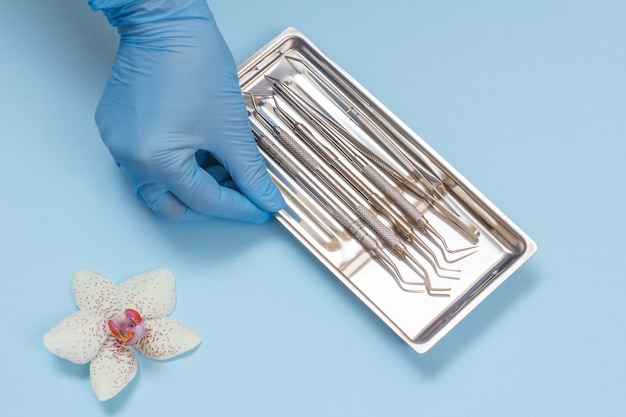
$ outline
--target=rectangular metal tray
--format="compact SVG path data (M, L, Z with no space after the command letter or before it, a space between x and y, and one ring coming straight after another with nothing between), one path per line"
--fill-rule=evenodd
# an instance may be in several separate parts
M403 172L407 171L398 160L398 152L423 170L449 206L479 234L475 250L453 254L443 250L437 240L426 236L423 240L445 266L460 271L448 274L458 279L440 278L424 256L412 252L430 272L432 285L450 287L449 297L407 292L399 287L391 274L365 250L310 192L286 173L279 163L266 152L262 151L273 179L284 195L288 206L276 215L278 220L343 283L401 338L420 354L426 352L536 251L535 243L431 148L346 73L321 52L314 44L295 28L288 28L251 57L239 67L240 84L244 95L254 94L257 101L246 100L251 124L257 131L272 139L273 132L261 123L256 111L274 94L272 78L282 80L305 94L307 98L387 163ZM444 237L450 248L470 247L473 242L433 210L432 206L412 195L411 202L424 213L424 217ZM403 276L417 281L420 277L397 258L393 258ZM268 108L262 115L289 132L289 126ZM319 187L329 187L328 183L318 183ZM372 141L372 131L378 136ZM472 252L460 260L455 259Z

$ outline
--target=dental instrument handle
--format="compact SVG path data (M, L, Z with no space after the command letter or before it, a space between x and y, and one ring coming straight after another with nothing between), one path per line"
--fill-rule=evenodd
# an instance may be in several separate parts
M403 245L397 235L379 219L368 209L362 205L355 205L354 209L356 213L367 225L371 227L375 234L380 237L383 241L393 249L397 251L398 246L399 247Z
M458 213L436 189L420 169L409 174L408 178L403 179L395 170L370 151L343 128L322 112L317 109L297 94L283 81L266 76L272 83L272 87L276 93L292 105L295 110L315 125L326 138L345 154L348 152L356 155L333 136L330 130L334 130L347 140L351 145L357 149L371 161L393 178L397 182L410 190L419 197L428 201L439 214L456 227L474 244L478 243L479 231L467 219L463 220ZM422 191L418 186L419 182L434 194L430 195L428 191ZM438 181L443 188L443 185L437 177L432 177ZM346 111L348 113L353 107L349 107ZM418 179L424 179L424 183ZM415 166L410 162L410 166Z
M374 232L378 236L393 249L397 252L399 245L402 245L398 236L363 205L346 201L346 197L342 196L335 192L336 195L353 208L356 213ZM292 139L286 132L279 130L279 139L283 145L289 149L305 166L309 170L317 174L320 179L327 183L328 182L324 177L321 165L299 144ZM332 160L336 160L336 156L332 152L328 151L325 156ZM319 146L320 151L326 148Z
M353 218L348 214L328 201L318 193L314 193L314 196L345 229L352 235L373 258L378 259L380 264L387 269L398 286L404 291L423 294L424 290L411 288L407 288L401 284L413 284L404 280L394 262L383 252L382 248L378 242L358 220ZM263 150L264 150L297 181L311 191L306 185L306 180L298 166L278 147L268 138L253 131L255 138Z
M376 171L369 164L365 164L362 168L362 172L376 187L382 191L384 195L391 199L400 209L408 215L419 225L425 221L422 213L414 206L398 191Z
M410 261L409 265L424 277L425 284L430 294L434 291L449 291L449 288L434 288L426 271L409 252L407 247L402 243L398 236L367 208L360 204L347 201L333 189L329 187L339 197L351 207L362 221L389 247L402 259ZM377 243L366 231L362 224L352 219L345 213L337 210L333 205L325 204L333 216L370 252L380 257L384 255ZM276 127L274 131L278 133L279 139L305 166L309 170L317 174L320 179L327 183L322 171L321 165L312 158L301 145L294 141L292 137ZM278 161L289 158L278 149L272 152L279 157ZM263 145L277 148L268 139ZM383 259L384 263L396 268L392 261ZM399 280L407 284L413 284L402 279L398 272Z

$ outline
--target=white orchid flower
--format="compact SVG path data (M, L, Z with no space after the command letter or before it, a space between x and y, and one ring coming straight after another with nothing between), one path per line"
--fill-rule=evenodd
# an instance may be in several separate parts
M106 401L121 391L135 376L138 366L137 359L133 349L149 358L162 360L171 358L194 348L200 343L200 339L195 333L178 321L167 317L174 310L176 299L174 276L168 271L161 268L130 277L117 286L102 274L89 271L80 271L75 274L72 284L72 291L79 310L58 323L44 335L44 346L53 353L76 364L90 363L90 380L94 391L99 400Z

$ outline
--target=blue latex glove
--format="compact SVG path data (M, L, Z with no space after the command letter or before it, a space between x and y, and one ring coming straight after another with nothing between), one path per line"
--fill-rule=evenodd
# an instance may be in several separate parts
M121 40L115 63L96 111L96 121L103 141L133 187L137 196L162 217L181 220L217 217L259 223L266 221L286 204L267 173L265 164L252 138L232 56L217 27L205 0L89 0L92 9L103 11L110 23L118 28Z

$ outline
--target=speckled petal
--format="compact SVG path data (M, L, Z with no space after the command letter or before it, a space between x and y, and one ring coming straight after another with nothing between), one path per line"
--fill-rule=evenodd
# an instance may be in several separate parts
M134 345L137 351L147 357L161 360L168 359L195 348L201 341L198 335L181 323L173 319L167 317L165 318L155 319L146 321L147 334Z
M96 272L82 270L77 272L74 276L72 284L72 289L77 306L82 310L88 311L107 319L113 314L121 309L119 292L113 282L103 275Z
M131 348L113 337L111 337L106 340L97 356L91 361L90 370L90 378L93 390L100 401L105 401L113 397L121 391L135 376L138 368L137 359Z
M139 311L144 319L160 318L169 315L174 309L176 301L175 282L173 275L168 270L162 269L155 269L131 277L120 283L118 287L121 295L124 308L131 308Z
M80 310L67 317L52 328L44 335L44 344L48 350L57 355L74 363L81 364L87 363L95 357L103 343L109 335L108 322L101 317L87 311Z

